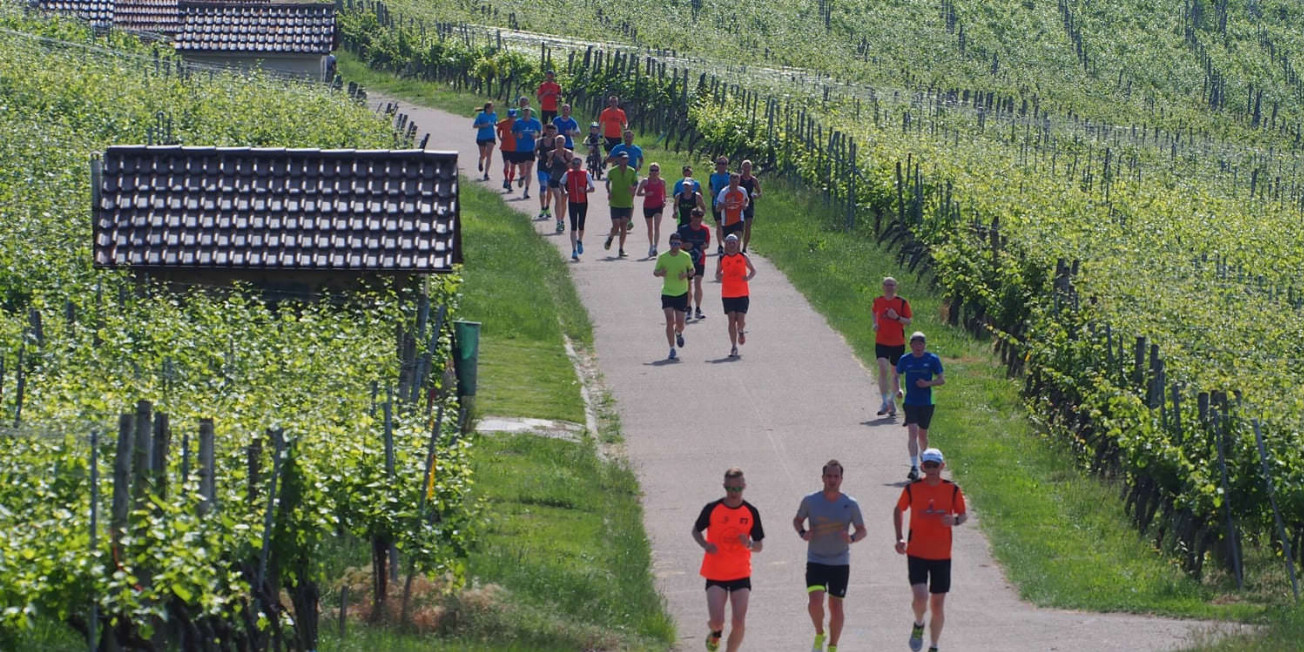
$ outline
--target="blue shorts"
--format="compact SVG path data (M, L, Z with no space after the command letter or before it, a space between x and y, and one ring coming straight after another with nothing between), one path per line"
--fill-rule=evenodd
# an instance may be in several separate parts
M549 172L544 170L537 170L537 178L541 186L545 185L549 182L550 176Z

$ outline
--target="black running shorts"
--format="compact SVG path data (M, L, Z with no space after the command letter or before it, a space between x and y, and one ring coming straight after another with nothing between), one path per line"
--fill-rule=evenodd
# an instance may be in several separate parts
M631 218L633 213L633 207L612 207L609 207L611 219L614 220L622 219L627 220Z
M588 206L587 202L580 203L568 202L569 216L570 226L572 231L584 231Z
M741 297L726 297L722 299L723 305L723 310L726 314L734 312L746 314L749 307L749 296Z
M661 303L662 309L672 309L681 312L688 312L688 293L673 296L661 294Z
M950 591L951 580L951 570L952 564L950 559L942 560L930 560L912 556L908 556L908 573L910 586L928 583L930 594L944 594Z
M893 346L880 344L876 343L875 347L876 351L876 358L881 359L886 359L894 368L905 351L905 344Z
M749 576L744 578L731 580L718 580L706 579L705 588L709 590L713 586L721 587L727 592L731 592L739 590L749 590L752 588Z
M934 414L935 406L931 405L922 406L906 404L904 405L905 417L904 425L916 424L920 429L925 430L929 429Z
M845 598L849 582L849 565L829 565L807 562L805 578L808 593L819 591L825 591L832 597Z

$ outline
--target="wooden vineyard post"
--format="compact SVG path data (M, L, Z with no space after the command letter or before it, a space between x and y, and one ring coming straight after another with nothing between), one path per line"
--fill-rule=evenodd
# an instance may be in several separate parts
M201 499L198 506L199 515L203 516L211 512L215 505L216 491L214 437L214 425L212 419L201 419L199 427L199 470Z
M437 442L442 430L442 424L445 407L441 404L437 411L437 415L433 424L428 446L425 471L421 479L421 488L418 499L417 518L420 523L424 523L425 519L426 498L433 485L433 474ZM416 557L410 556L409 560L408 573L406 578L401 606L401 622L406 623L408 619L412 583L415 572Z
M128 413L119 416L119 429L114 464L110 535L115 559L118 555L121 541L127 530L127 519L130 508L130 478L133 453L133 417Z
M1299 590L1294 565L1290 540L1287 534L1275 497L1274 487L1270 473L1267 453L1261 429L1261 423L1257 419L1252 422L1264 480L1267 492L1279 538L1281 542L1294 597L1297 603L1299 599Z
M385 465L387 481L392 485L394 481L396 472L396 457L393 436L394 425L393 416L393 392L391 387L388 398L384 406L384 441ZM398 570L397 547L391 536L388 545L388 558L390 580L397 582L398 576Z
M92 555L96 554L98 546L98 525L100 494L98 453L99 443L99 430L92 430L90 437L91 456L90 463L90 522L89 545ZM88 651L93 652L97 649L98 635L98 600L92 591L90 602L90 611L88 631Z
M1231 497L1225 450L1229 421L1227 413L1228 408L1224 394L1219 393L1215 398L1215 402L1221 405L1215 424L1216 430L1216 447L1218 463L1220 470L1220 486L1222 490L1223 503L1227 532L1229 551L1239 591L1244 589L1244 579L1239 550L1237 533L1231 503Z

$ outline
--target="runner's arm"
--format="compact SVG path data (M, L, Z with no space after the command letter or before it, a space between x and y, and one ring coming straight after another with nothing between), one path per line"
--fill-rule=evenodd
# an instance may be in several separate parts
M635 188L635 196L645 196L646 179L638 182L637 186Z
M761 185L758 177L753 177L755 186L754 192L752 193L754 198L760 198L762 194Z
M694 194L697 208L701 209L705 214L706 208L701 193L698 191L694 191Z
M943 373L939 372L932 381L920 381L927 383L926 387L934 387L941 386L945 384L945 379Z
M749 282L756 274L756 270L749 257L744 254L744 260L749 271L749 273L746 278Z
M903 513L899 506L894 506L893 511L893 521L896 539L895 547L898 554L905 554L906 548L906 541L903 532Z
M722 263L723 257L717 257L717 264L715 274L715 281L722 281Z

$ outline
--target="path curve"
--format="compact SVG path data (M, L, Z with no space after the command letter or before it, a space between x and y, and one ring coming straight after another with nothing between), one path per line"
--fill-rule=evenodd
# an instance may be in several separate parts
M716 284L706 283L705 320L688 324L680 363L662 364L666 351L658 292L641 223L630 237L627 260L616 259L602 249L602 236L611 226L601 183L591 200L584 260L570 266L572 277L593 322L597 358L606 383L615 396L629 456L644 493L645 524L653 549L653 573L679 629L680 649L699 650L707 628L703 582L697 573L702 553L689 534L702 505L721 496L722 472L731 465L743 468L748 482L747 499L758 507L767 530L764 551L754 556L753 591L744 648L756 650L807 650L814 631L806 614L804 580L805 544L792 532L791 523L801 496L820 487L821 464L834 457L846 466L843 490L859 500L871 536L852 547L852 571L841 650L904 650L911 616L904 558L895 554L890 514L906 473L903 428L874 416L877 382L856 359L850 347L770 262L756 255L747 343L740 361L724 361L729 345ZM955 535L953 593L948 597L943 649L973 651L1048 650L1167 650L1180 647L1208 623L1123 614L1101 614L1037 608L1020 600L991 556L987 541L974 523L959 527ZM501 190L501 163L495 163L490 182L472 181L477 155L470 118L399 101L399 106L430 138L428 150L457 150L464 181ZM516 188L503 198L527 219L539 212L535 191L527 201ZM569 259L569 236L555 234L552 221L535 223L539 233ZM373 94L372 106L394 100ZM981 520L981 503L971 514Z

